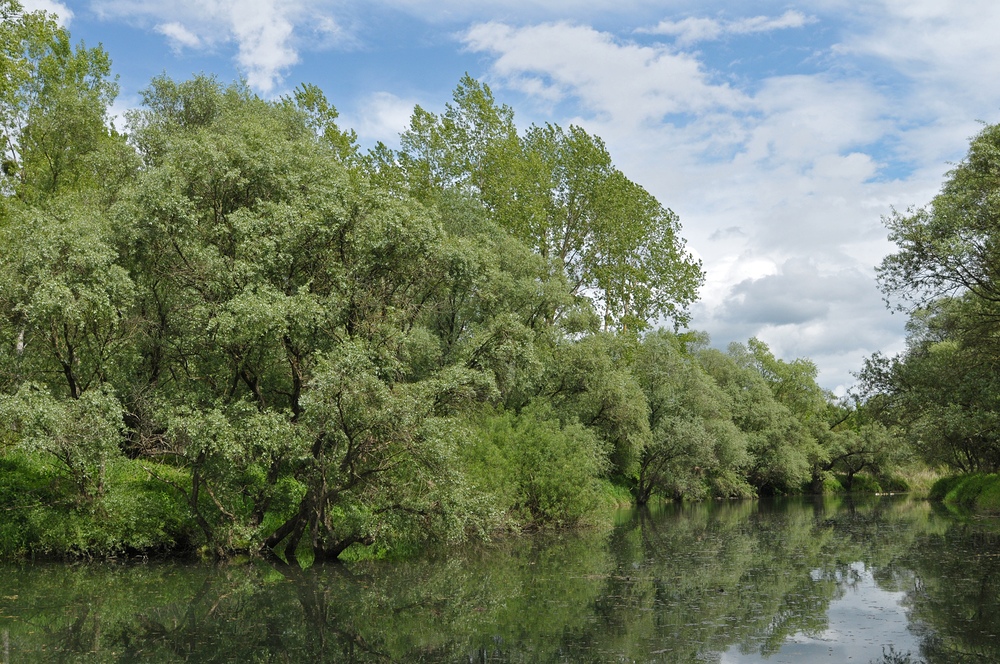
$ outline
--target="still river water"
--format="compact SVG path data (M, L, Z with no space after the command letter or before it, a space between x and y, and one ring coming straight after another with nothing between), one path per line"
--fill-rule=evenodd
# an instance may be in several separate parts
M164 662L187 661L260 662L682 662L912 663L1000 662L1000 521L956 517L928 503L905 498L871 497L713 503L664 507L655 512L622 512L615 527L596 532L523 538L486 548L464 549L418 561L324 566L292 572L262 564L217 566L152 563L120 565L33 565L0 567L0 662Z

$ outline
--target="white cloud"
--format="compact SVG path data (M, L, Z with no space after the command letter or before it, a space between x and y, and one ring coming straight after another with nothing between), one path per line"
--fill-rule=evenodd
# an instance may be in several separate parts
M185 47L188 48L199 48L202 44L201 39L195 34L179 23L174 22L157 25L155 30L167 37L171 41L173 49L178 50Z
M69 27L74 14L66 5L56 0L22 0L21 4L26 11L45 11L57 15L59 25L63 27Z
M699 42L719 39L728 35L741 35L768 32L783 29L803 27L816 20L798 11L790 10L778 17L757 16L728 21L708 18L694 17L685 18L678 21L664 20L652 28L641 29L636 32L674 37L678 45L685 46Z
M409 99L403 99L388 92L377 92L364 99L359 105L356 118L348 117L343 118L342 126L352 128L357 131L362 142L370 144L380 141L398 149L399 136L409 125L410 118L417 102Z
M309 33L325 45L340 35L339 26L327 9L325 0L298 2L291 0L180 0L176 2L155 2L151 0L95 0L94 7L98 14L106 18L124 18L141 22L152 21L155 31L165 36L175 49L212 49L228 43L236 44L236 53L234 59L252 87L266 94L273 92L281 83L286 72L300 60L299 50L303 37L298 33Z
M470 51L491 53L496 57L490 70L509 85L529 94L540 94L550 101L572 95L597 114L632 126L660 120L664 115L705 112L715 107L732 108L746 104L745 96L724 82L716 82L695 57L662 47L619 42L612 36L589 27L564 22L517 28L502 23L490 22L475 25L464 34L463 41Z
M292 20L296 11L292 7L277 0L244 0L240 2L227 2L229 25L238 44L237 62L247 71L249 85L268 94L280 80L282 72L299 61L298 55L290 40L293 30Z

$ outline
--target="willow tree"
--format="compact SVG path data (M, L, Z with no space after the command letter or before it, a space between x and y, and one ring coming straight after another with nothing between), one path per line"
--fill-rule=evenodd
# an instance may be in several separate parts
M1000 419L1000 392L994 376L1000 353L996 339L1000 310L1000 125L989 125L973 138L966 157L949 173L941 190L926 207L893 212L884 220L897 250L885 258L877 270L881 289L910 315L908 346L905 352L893 358L876 355L867 362L861 377L869 399L882 409L885 420L903 425L914 448L929 462L945 463L958 470L994 471L1000 467L1000 449L994 432Z
M101 47L87 48L85 44L72 45L68 31L58 26L54 15L41 11L25 12L16 0L1 0L0 5L0 72L0 131L3 135L2 186L6 193L16 193L19 198L30 201L52 194L62 186L71 186L80 179L95 177L94 153L108 136L107 110L117 94L118 86L110 75L111 59Z
M511 109L496 102L489 88L466 75L455 90L454 99L440 116L417 107L409 128L401 135L401 153L379 152L378 167L392 174L412 192L425 198L442 189L457 189L482 201L501 227L532 248L566 279L574 295L589 298L608 329L642 329L664 318L679 324L687 321L687 306L694 301L703 278L700 265L685 249L677 216L615 167L602 140L575 125L566 130L556 125L534 126L519 136Z

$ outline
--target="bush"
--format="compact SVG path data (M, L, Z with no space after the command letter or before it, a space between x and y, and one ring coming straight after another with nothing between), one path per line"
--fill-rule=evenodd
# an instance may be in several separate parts
M489 493L503 509L521 525L530 527L567 526L579 522L594 512L601 502L601 487L599 479L605 468L607 455L596 435L579 424L561 424L548 407L530 406L518 414L504 413L484 417L478 424L472 443L463 450L466 471L472 484L479 490Z
M931 499L975 509L982 512L1000 513L1000 475L994 474L969 474L943 478L937 481L932 488L930 494Z
M633 497L629 488L606 479L599 481L599 487L600 501L601 505L611 509L623 507L628 507L633 505Z
M880 493L884 490L879 482L875 477L865 474L859 474L854 475L849 485L847 482L847 476L844 474L837 474L837 479L844 488L851 493Z
M187 549L190 545L189 515L176 493L165 483L151 479L147 471L137 462L120 458L106 465L105 494L88 501L80 501L75 484L67 482L63 473L42 462L38 456L16 451L0 458L0 556L7 559L34 556L47 556L61 558L84 557L112 557L123 554L144 555ZM176 469L158 467L158 473L180 475Z
M879 476L878 481L883 491L887 492L902 493L910 491L910 484L902 475L889 474Z
M945 497L960 483L962 482L965 476L960 475L943 477L934 482L928 493L928 499L939 501L944 501Z
M822 494L828 494L845 493L845 488L833 473L825 473L823 478L822 487Z
M23 453L13 452L0 458L0 557L7 559L26 556L38 540L39 534L36 525L31 518L31 513L39 506L56 504L60 498L49 475L46 475L44 466Z

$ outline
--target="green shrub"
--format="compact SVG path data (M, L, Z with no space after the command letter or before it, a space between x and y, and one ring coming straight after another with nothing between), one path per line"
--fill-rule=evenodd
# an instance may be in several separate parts
M108 463L105 470L104 494L81 502L75 484L67 482L62 470L45 463L37 453L15 452L0 458L0 557L7 559L31 556L70 557L111 557L124 554L141 555L186 549L190 547L189 514L176 492L166 483L152 479L142 463L126 459L117 459ZM157 466L157 472L181 480L183 474L175 468Z
M851 493L882 493L883 489L879 481L873 476L859 473L854 475L850 483L847 482L847 476L844 474L837 474L836 477L845 490Z
M910 485L906 478L895 474L879 475L878 482L884 492L904 493L910 491Z
M839 480L831 473L829 473L824 476L822 484L822 493L827 494L844 493L845 489Z
M928 498L932 500L943 501L948 494L963 480L964 476L960 475L943 477L934 482L928 493Z
M599 481L599 501L601 506L613 509L623 507L630 507L633 503L633 497L629 488L606 479Z
M992 475L993 481L984 486L975 503L975 508L980 511L991 513L1000 513L1000 476Z
M0 557L7 559L26 556L38 540L40 534L30 515L37 507L57 503L60 498L54 487L51 475L46 473L44 465L20 452L11 452L0 458Z
M708 473L706 479L709 494L715 498L752 498L756 496L755 490L746 480L733 470L729 469L715 469Z
M937 500L950 505L957 505L974 509L981 512L1000 513L1000 474L970 474L943 478L937 481L932 488L929 497L933 500Z
M530 527L565 526L580 522L593 513L602 502L602 488L599 479L606 466L606 453L596 435L579 424L561 424L548 407L530 406L517 413L503 413L482 417L469 445L462 451L466 474L474 488L491 496L497 506L519 525Z

